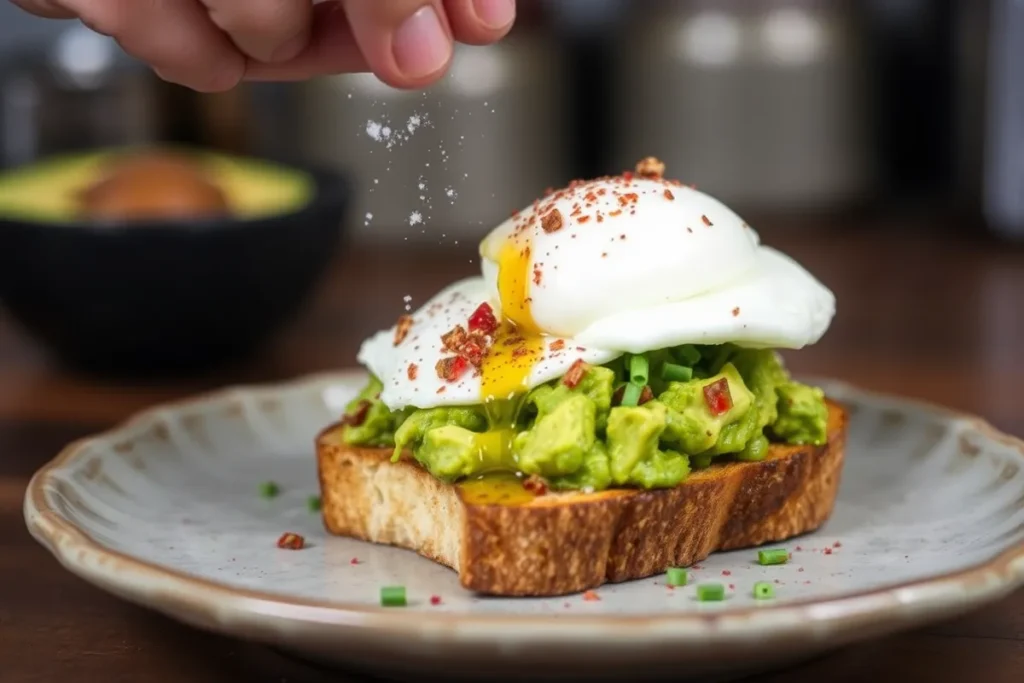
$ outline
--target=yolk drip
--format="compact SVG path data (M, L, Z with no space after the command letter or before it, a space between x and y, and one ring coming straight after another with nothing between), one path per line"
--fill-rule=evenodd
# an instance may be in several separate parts
M489 352L484 359L481 369L481 398L484 405L495 400L506 400L524 392L527 380L535 363L543 351L545 341L533 318L529 294L530 276L530 244L520 244L514 237L503 246L499 257L498 286L502 312L502 319Z

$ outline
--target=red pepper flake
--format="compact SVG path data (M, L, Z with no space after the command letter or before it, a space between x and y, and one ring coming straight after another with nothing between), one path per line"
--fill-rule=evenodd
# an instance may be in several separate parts
M591 217L588 215L583 215L585 216L580 216L577 220L577 222L581 224L585 223L589 221Z
M804 550L801 548L803 547L799 545L797 546L796 546L795 550L798 551L798 552Z
M644 178L655 179L660 179L663 177L666 167L664 163L655 157L648 156L637 163L635 168L636 174Z
M545 233L552 233L556 232L562 228L564 224L563 218L561 212L556 208L555 208L541 218L541 226Z
M522 485L525 490L535 496L541 496L547 494L547 485L543 479L536 475L531 475L524 480Z
M446 389L446 387L442 386L440 387L439 387L435 393L439 395L445 393Z
M669 189L665 189L664 194L665 198L671 201L675 199L675 197L673 193Z
M436 369L438 377L449 382L455 382L469 369L470 365L469 361L463 356L454 356L452 357L442 358L436 365Z
M278 548L293 550L300 550L304 548L305 544L305 540L303 536L290 532L286 532L278 539L277 544Z
M624 179L627 183L632 181L634 177L634 173L630 171L625 171L622 175L623 181Z
M492 334L498 328L498 322L495 316L492 308L488 303L484 302L477 308L469 318L468 325L470 332L479 332L486 335Z
M625 206L631 204L635 204L638 200L640 196L636 193L625 193L619 197L619 201L620 205Z
M588 590L583 593L583 600L588 601L600 601L601 599L596 592L591 590Z
M604 222L604 216L600 213L599 212L596 216L596 220L599 224Z
M842 547L842 543L839 541L837 541L833 543L833 547L835 548L839 548Z
M356 410L352 413L344 415L341 420L341 425L358 427L364 423L371 405L368 400L362 400L357 405Z
M563 378L563 384L571 389L577 387L589 370L589 366L581 359L577 359L570 367Z
M553 352L562 351L565 347L565 341L560 339L555 341L554 341L549 344L549 350Z
M602 252L601 257L603 258L607 258L608 254L607 252Z
M726 412L731 408L733 404L729 387L728 380L724 377L706 386L703 389L705 402L713 416L718 416Z
M454 353L458 353L466 342L468 338L468 334L462 325L457 325L441 337L441 341L444 348L449 351Z
M735 585L731 583L728 585L729 590L735 590Z
M350 564L354 566L357 565L361 564L360 560L358 558L354 557L350 560Z
M824 550L824 554L828 555L832 555L833 553L833 549L830 547L826 547Z
M533 283L539 286L541 283L543 274L541 268L533 268Z
M621 209L617 209L610 212L609 211L609 216L614 217L616 217L622 214L622 210Z
M732 572L729 570L723 570L722 573L723 576L731 576Z
M642 405L654 399L653 391L650 386L645 385L638 399L638 405Z
M701 218L704 224L709 227L713 226L713 224L710 220L706 215L702 215Z
M416 381L418 374L418 365L415 363L410 363L407 369L407 376L410 381Z
M732 311L732 316L734 317L738 317L740 313L740 307L735 307Z
M442 601L441 597L437 595L432 595L430 598L430 604L434 606L441 605Z
M409 315L403 315L397 320L394 336L393 345L396 346L400 345L406 338L413 324L413 318Z

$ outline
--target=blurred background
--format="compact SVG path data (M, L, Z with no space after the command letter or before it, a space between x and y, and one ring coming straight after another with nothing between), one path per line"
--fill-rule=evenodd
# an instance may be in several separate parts
M859 379L875 386L1008 415L1024 373L1006 369L1022 353L1024 283L1018 242L1024 235L1024 4L1016 0L552 0L520 0L520 18L511 37L492 48L459 47L449 76L426 92L397 92L368 75L345 75L292 84L248 84L224 95L201 95L163 83L119 52L117 46L74 23L37 20L0 2L0 161L10 174L58 153L166 142L340 173L332 191L344 196L344 209L326 214L345 239L325 242L324 275L296 288L293 312L249 335L274 339L258 369L226 376L261 379L350 364L361 336L391 323L408 295L416 305L452 278L474 272L475 242L509 213L570 178L617 172L652 153L667 162L668 173L721 198L759 229L764 239L789 251L838 293L840 315L824 343L794 356L797 369ZM22 308L66 312L73 305L57 298L12 306L13 294L0 290L16 320L0 338L31 367L51 367L47 347L74 358L72 333L50 320L40 328ZM955 353L984 382L947 389L942 369ZM128 306L138 327L154 323L156 313L135 301ZM74 328L85 335L96 313L92 307ZM122 278L112 290L137 284Z

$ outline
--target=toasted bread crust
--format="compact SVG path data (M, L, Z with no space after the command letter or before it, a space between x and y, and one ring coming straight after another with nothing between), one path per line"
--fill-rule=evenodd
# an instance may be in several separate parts
M479 593L508 596L551 596L593 589L605 583L642 578L665 571L669 566L689 566L714 552L777 542L819 528L830 516L840 481L848 418L841 405L829 401L828 442L822 447L772 444L765 460L755 463L727 463L696 472L676 488L648 491L619 489L587 494L573 492L543 495L521 505L469 503L461 487L440 482L410 459L391 464L389 449L357 448L343 443L335 424L317 438L323 521L330 533L407 548L456 570L464 587Z

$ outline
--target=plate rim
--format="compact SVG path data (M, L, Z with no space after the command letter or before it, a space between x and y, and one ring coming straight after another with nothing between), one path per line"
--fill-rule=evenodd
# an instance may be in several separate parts
M852 627L865 627L881 613L895 612L907 626L993 602L1024 585L1024 542L971 567L925 579L889 584L834 598L809 598L778 604L648 615L604 613L544 615L402 610L301 598L254 589L240 588L144 560L104 546L47 503L44 488L52 473L79 458L89 445L158 418L161 413L226 402L241 395L312 388L365 377L365 370L350 369L309 374L283 382L233 385L145 408L109 429L71 442L33 475L25 492L23 511L28 530L67 570L104 590L136 604L145 605L197 625L233 633L225 624L244 625L250 631L280 635L282 625L318 633L345 628L438 640L457 633L457 640L488 641L512 628L525 639L552 642L589 641L598 632L613 630L618 638L640 636L646 642L690 640L699 641L741 640L771 632L780 637L795 632L834 633ZM857 395L861 400L897 404L904 409L925 411L958 421L992 440L1010 446L1024 459L1024 439L1002 432L980 417L919 399L868 390L842 380L815 378L839 397ZM117 576L101 567L117 565Z

